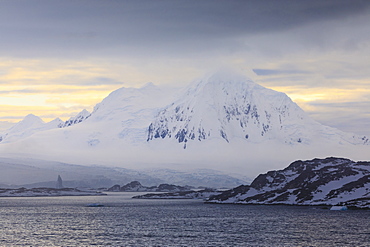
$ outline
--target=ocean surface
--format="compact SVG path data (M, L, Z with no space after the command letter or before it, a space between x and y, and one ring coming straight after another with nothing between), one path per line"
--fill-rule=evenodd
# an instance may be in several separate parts
M370 246L370 210L331 211L326 209L308 207L282 206L228 205L205 204L198 200L152 200L130 199L136 193L111 193L107 196L83 197L58 197L0 198L0 246L295 246L357 246ZM105 207L86 207L92 203L100 203Z

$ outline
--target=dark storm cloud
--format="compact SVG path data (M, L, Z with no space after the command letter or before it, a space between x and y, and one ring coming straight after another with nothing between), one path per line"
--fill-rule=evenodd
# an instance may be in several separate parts
M136 53L156 52L160 53L164 51L177 54L224 48L231 45L237 46L236 38L261 33L281 31L315 22L345 18L362 13L369 10L370 1L343 1L339 0L331 1L294 1L282 0L260 1L120 1L45 1L41 0L29 1L12 0L3 2L0 11L0 30L2 34L0 41L0 50L3 55L34 56L91 56L117 52L121 55Z

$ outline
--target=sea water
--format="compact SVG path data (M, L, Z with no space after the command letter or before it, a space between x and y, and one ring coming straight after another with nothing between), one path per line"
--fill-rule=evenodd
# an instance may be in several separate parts
M56 197L0 198L0 246L296 246L370 246L370 210L332 211L325 209L311 207L281 206L229 205L205 204L200 200L153 200L131 199L136 194L130 193L111 193L106 196L84 197ZM86 207L93 203L101 204L105 207Z

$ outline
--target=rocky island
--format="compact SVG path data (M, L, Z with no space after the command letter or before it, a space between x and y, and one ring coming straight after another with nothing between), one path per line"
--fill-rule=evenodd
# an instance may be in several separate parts
M243 185L224 192L218 195L211 196L206 202L211 203L250 204L274 204L297 205L325 205L329 206L338 205L344 205L348 207L352 207L370 209L370 162L356 162L348 159L331 157L330 158L309 160L305 161L295 161L286 168L282 170L274 171L270 171L264 174L260 174L250 185Z
M211 196L218 195L222 193L220 191L212 189L206 189L202 190L196 191L193 190L183 191L168 193L152 193L143 195L135 196L132 198L139 199L207 199Z
M56 196L94 196L107 195L105 194L97 191L89 190L82 190L74 188L34 188L30 189L22 188L18 188L16 189L0 189L0 197L35 197Z
M188 186L181 186L169 184L161 184L157 186L153 186L147 187L149 186L143 186L140 182L136 181L133 181L123 186L117 185L115 185L108 189L108 191L113 192L171 192L188 191L192 188Z

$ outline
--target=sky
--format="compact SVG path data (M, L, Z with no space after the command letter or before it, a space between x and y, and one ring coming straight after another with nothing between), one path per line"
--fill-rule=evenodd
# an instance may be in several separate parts
M112 91L121 87L140 87L148 82L160 85L182 87L212 70L225 66L239 69L260 85L285 93L314 119L324 124L349 132L370 136L370 1L353 0L349 1L337 0L270 0L222 1L218 0L186 1L168 0L164 1L84 0L1 0L0 8L0 129L10 126L31 113L41 117L46 122L60 116L64 121L84 109L91 111L94 105L98 103Z

